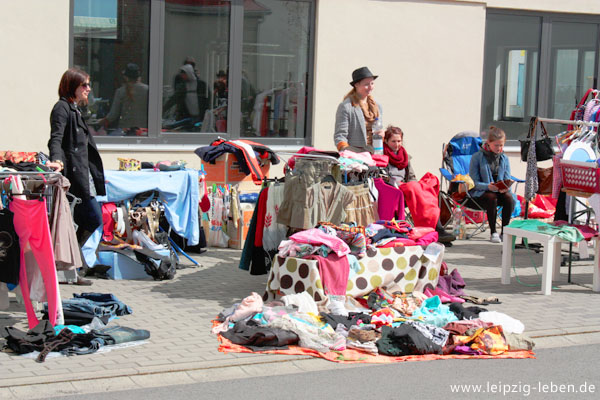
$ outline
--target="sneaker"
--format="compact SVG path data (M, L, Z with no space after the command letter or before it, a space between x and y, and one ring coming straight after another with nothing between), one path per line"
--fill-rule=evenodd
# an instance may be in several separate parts
M495 232L491 234L491 239L489 240L493 243L501 243L501 239L499 234Z

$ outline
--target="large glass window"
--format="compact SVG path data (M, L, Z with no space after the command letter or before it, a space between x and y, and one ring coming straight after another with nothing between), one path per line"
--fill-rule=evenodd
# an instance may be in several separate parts
M93 134L100 136L148 136L148 86L150 15L150 2L143 0L74 0L73 34L74 40L73 64L89 73L91 78L92 89L88 105L84 112Z
M485 56L484 65L484 93L482 109L482 119L487 127L491 122L501 127L507 132L525 128L530 116L536 114L537 82L541 32L541 18L533 17L496 15L489 15L487 19Z
M485 48L483 96L481 128L485 128L492 124L502 127L510 139L516 139L527 134L529 119L534 116L562 119L569 119L572 110L588 88L595 87L598 75L597 50L600 18L587 16L525 13L515 14L503 11L490 10L487 14ZM553 124L547 127L550 133L561 131L565 126Z
M166 0L165 13L162 105L162 124L163 132L177 131L182 132L227 132L227 114L228 96L227 73L229 65L229 42L231 6L230 1L190 1Z
M72 22L73 50L73 64L91 73L92 95L86 115L99 143L152 144L196 144L210 141L218 135L231 138L256 137L273 144L302 144L308 136L307 129L312 48L311 40L314 15L314 0L72 0L74 14Z
M309 45L310 3L291 1L262 0L259 7L249 2L244 5L244 22L241 85L241 136L276 137L303 137L305 124Z

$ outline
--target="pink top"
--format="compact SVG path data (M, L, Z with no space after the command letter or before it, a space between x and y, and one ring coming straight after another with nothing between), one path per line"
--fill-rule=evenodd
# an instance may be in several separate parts
M351 252L347 244L336 236L329 235L320 230L315 228L311 228L294 234L290 236L290 239L299 243L305 243L313 245L319 245L323 244L329 247L339 256L347 255Z

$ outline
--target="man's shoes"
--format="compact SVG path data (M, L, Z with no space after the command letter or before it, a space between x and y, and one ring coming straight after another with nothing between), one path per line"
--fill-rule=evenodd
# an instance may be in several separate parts
M499 234L496 232L495 232L491 234L490 242L495 243L501 243L502 241Z
M93 283L93 281L86 279L78 275L77 276L77 281L73 283L76 285L87 286L91 286Z
M453 234L452 234L444 230L440 231L438 231L438 242L443 243L449 243L457 239L456 238Z

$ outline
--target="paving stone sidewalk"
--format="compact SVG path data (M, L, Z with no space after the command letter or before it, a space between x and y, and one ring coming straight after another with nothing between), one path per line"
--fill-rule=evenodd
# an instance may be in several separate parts
M61 285L63 300L83 291L112 293L132 308L134 313L111 322L130 327L150 330L152 338L144 345L84 356L53 358L41 363L19 356L0 352L0 399L41 398L62 395L237 378L290 373L314 370L355 367L302 356L219 353L217 339L209 333L212 319L222 310L254 291L263 294L267 276L253 276L237 268L241 251L227 249L211 249L207 252L194 258L203 265L195 268L189 262L172 281L134 280L113 281L96 279L91 287ZM490 310L500 311L519 319L525 324L527 334L535 338L538 348L600 342L600 294L591 291L593 261L581 261L573 263L572 284L567 283L566 267L561 268L561 276L555 281L551 296L540 295L540 277L531 265L541 265L541 255L524 249L516 251L515 262L520 283L515 280L513 271L511 285L501 285L500 280L501 245L475 238L467 241L456 241L454 246L447 248L444 258L450 269L457 268L467 283L466 293L477 296L497 296L502 304L486 306ZM9 310L0 311L0 326L14 326L26 330L26 318L23 306L12 301Z

